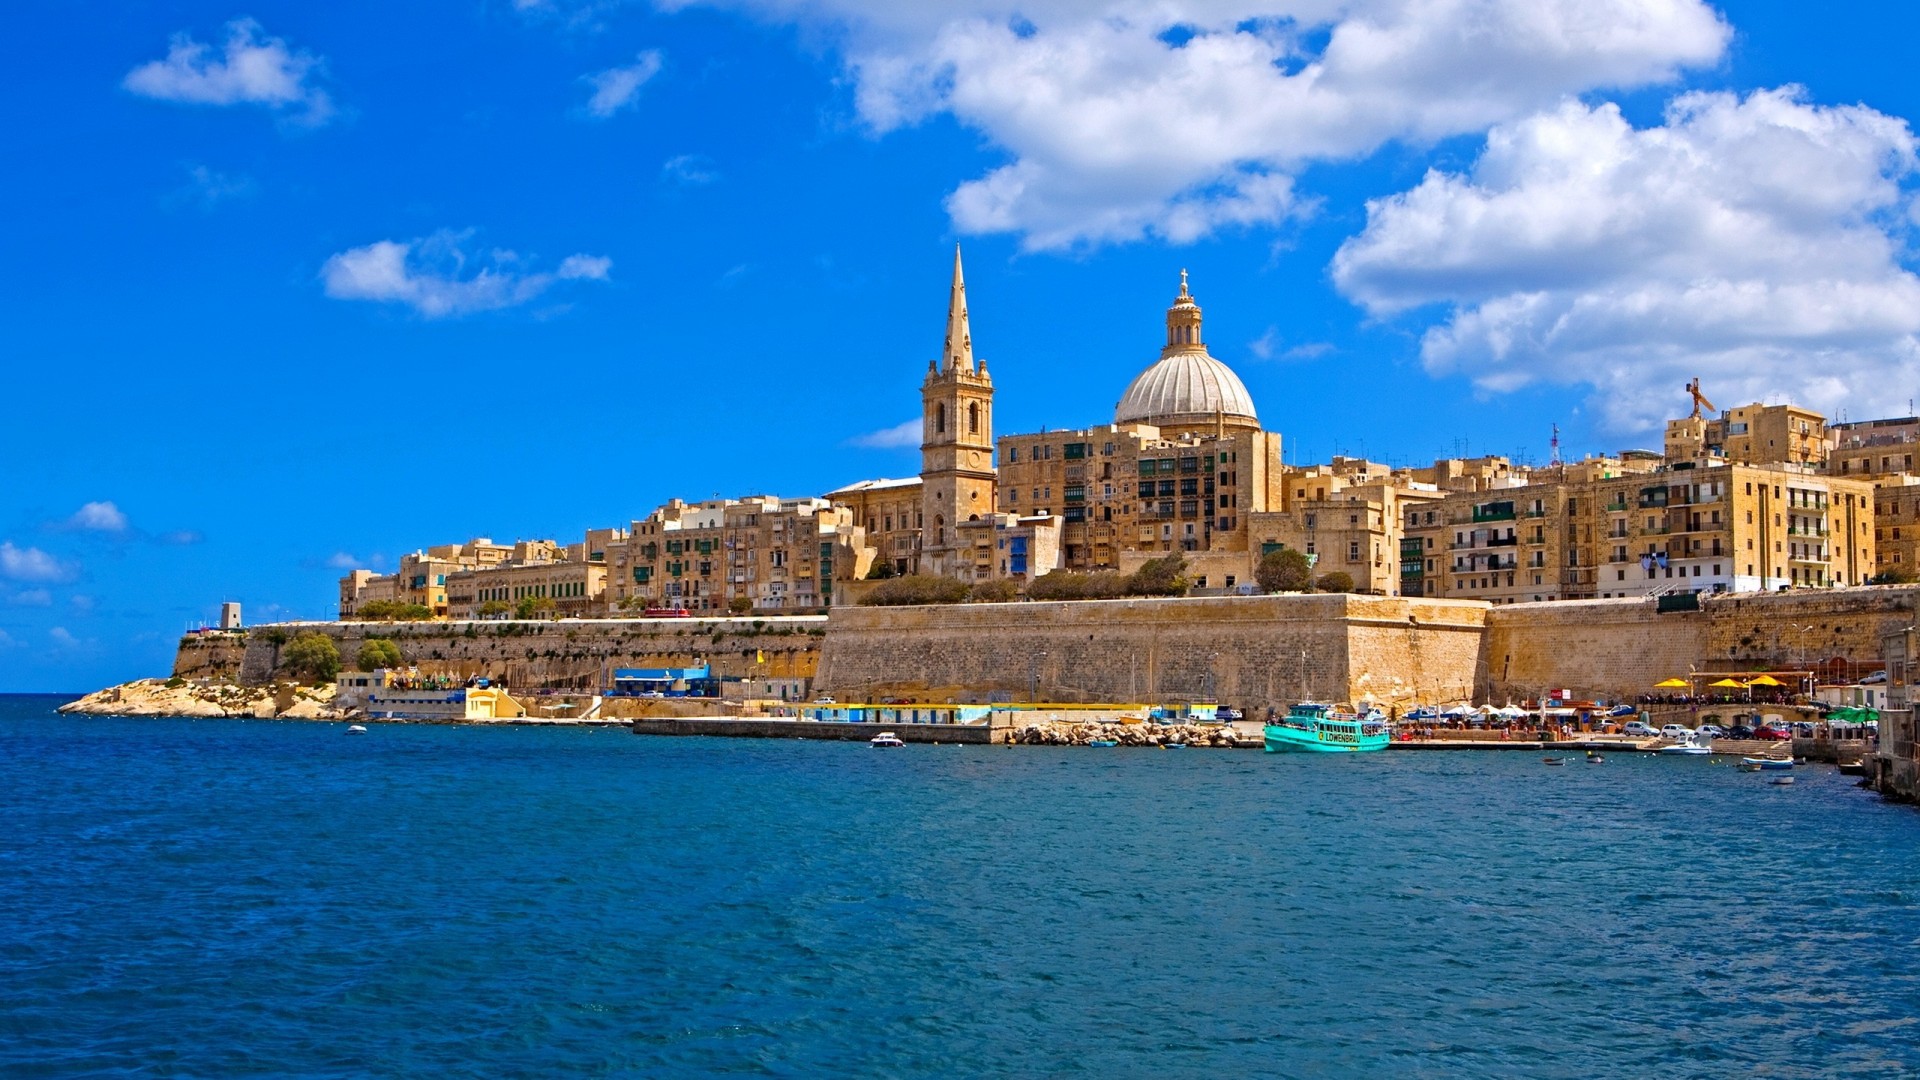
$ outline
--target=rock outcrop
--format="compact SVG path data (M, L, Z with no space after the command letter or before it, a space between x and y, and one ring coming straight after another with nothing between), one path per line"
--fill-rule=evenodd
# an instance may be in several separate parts
M332 705L334 687L308 687L287 683L265 686L242 686L232 681L175 679L143 679L103 689L60 707L62 713L148 717L226 718L231 717L336 720L347 715Z

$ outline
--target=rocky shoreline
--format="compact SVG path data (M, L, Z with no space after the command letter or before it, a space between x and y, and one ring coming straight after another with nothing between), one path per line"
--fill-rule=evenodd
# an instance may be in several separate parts
M1022 745L1086 746L1096 742L1109 741L1121 747L1167 746L1176 744L1194 747L1230 748L1238 745L1232 728L1215 725L1094 722L1065 723L1042 722L1024 725L1011 733L1008 742Z
M142 717L224 718L335 720L346 719L350 712L332 706L335 690L332 686L313 687L287 683L252 688L223 680L188 680L177 678L142 679L96 691L60 707L61 713Z

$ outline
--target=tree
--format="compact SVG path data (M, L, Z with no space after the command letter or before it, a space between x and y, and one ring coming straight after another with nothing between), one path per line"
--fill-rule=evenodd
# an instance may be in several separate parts
M365 621L423 621L432 618L432 611L424 605L409 603L397 600L380 599L367 602L359 607L358 618Z
M520 600L516 608L516 616L521 619L530 619L549 615L557 609L557 603L550 597L525 597Z
M1920 574L1905 568L1890 568L1874 575L1868 579L1868 584L1882 585L1891 584L1912 584L1920 581Z
M1177 552L1147 561L1128 578L1128 590L1132 595L1151 596L1183 596L1190 590L1190 580L1185 576L1186 562L1185 557Z
M754 604L751 598L746 596L736 596L729 600L728 609L732 614L743 615L753 610Z
M341 660L337 646L327 634L311 631L297 635L286 647L283 654L284 663L290 673L307 679L316 684L328 683L338 676Z
M363 642L356 661L357 668L361 671L372 671L384 668L398 668L404 663L401 652L396 643L389 639L379 638L370 638Z
M484 618L489 618L504 615L513 610L513 605L506 600L493 599L483 602L477 613Z
M894 578L898 572L891 561L886 559L876 559L866 576L866 580L882 580Z
M1291 549L1282 548L1263 555L1256 568L1255 575L1256 581L1264 592L1270 593L1306 591L1311 585L1311 566L1306 556L1301 552Z
M1329 593L1350 593L1355 591L1355 584L1352 578L1348 573L1341 571L1331 571L1320 576L1315 583L1317 591Z
M992 603L1011 602L1019 596L1019 586L1012 579L998 579L977 583L972 586L968 597L969 602L982 603Z

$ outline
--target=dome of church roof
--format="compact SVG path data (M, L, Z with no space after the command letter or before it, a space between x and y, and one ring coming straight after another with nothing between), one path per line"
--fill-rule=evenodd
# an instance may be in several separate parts
M1116 407L1114 423L1141 422L1153 423L1177 420L1206 422L1217 416L1258 423L1256 408L1244 384L1228 366L1203 351L1179 352L1164 357L1140 373L1130 385Z
M1116 406L1114 423L1144 422L1163 426L1190 427L1223 421L1234 427L1260 426L1251 396L1238 376L1226 365L1209 354L1201 339L1201 310L1189 291L1184 270L1180 292L1167 316L1167 342L1158 361L1136 376Z

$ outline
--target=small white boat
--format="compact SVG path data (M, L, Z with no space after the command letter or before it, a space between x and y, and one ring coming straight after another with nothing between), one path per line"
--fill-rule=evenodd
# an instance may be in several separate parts
M1795 764L1792 758L1778 758L1764 757L1760 758L1742 757L1740 768L1744 771L1780 771L1791 770Z
M902 747L906 745L895 733L889 731L877 734L870 741L870 746L877 748L885 748Z
M1712 754L1711 738L1695 732L1670 745L1661 747L1658 752L1663 755L1703 756Z
M352 724L347 728L345 733L350 734L363 734L367 733L367 729L364 725L358 724Z
M1769 778L1770 785L1784 786L1795 784L1795 777L1791 775L1780 775Z

